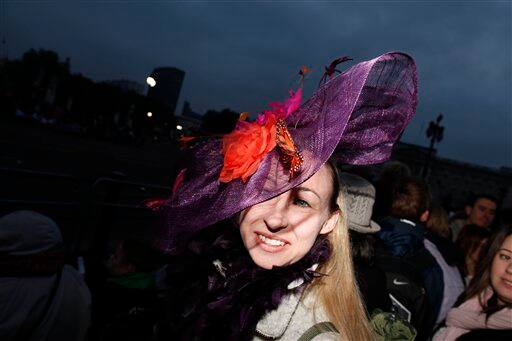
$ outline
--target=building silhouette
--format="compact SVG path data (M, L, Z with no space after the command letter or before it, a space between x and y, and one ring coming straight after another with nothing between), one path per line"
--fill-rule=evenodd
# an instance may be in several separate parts
M134 92L140 95L144 94L145 87L141 84L138 82L130 80L125 79L121 79L119 80L114 80L106 81L107 84L111 85L120 89L125 92Z
M183 108L181 114L182 115L176 115L176 121L178 126L180 126L180 131L177 131L178 135L192 135L196 133L199 129L202 123L203 115L193 111L189 102L184 100Z
M471 194L489 194L502 201L501 207L512 208L512 169L507 167L492 168L455 160L438 156L436 150L434 150L429 168L425 179L429 185L435 202L441 205L449 211L459 211L463 208ZM412 175L422 177L424 166L430 148L409 143L399 142L394 147L390 160L402 162L408 166ZM385 164L378 164L366 166L359 166L343 165L344 170L354 172L374 182L379 178L381 171Z
M161 112L152 113L164 121L168 121L168 118L174 116L180 92L185 74L185 72L173 67L160 67L154 69L150 76L155 81L154 86L148 87L147 98L161 108Z
M483 193L493 195L499 199L503 199L503 206L508 206L512 205L511 199L507 199L512 197L512 169L506 167L496 168L487 167L454 160L438 156L434 152L430 169L428 171L426 179L430 186L435 199L446 208L453 210L457 210L463 208L469 196L476 193ZM406 163L410 168L413 174L419 176L422 172L428 152L428 148L412 144L402 142L396 145L392 155L392 159Z

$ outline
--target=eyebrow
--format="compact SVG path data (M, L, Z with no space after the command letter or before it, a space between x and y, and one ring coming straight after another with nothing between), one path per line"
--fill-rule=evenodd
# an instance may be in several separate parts
M477 205L481 208L483 208L488 209L492 211L496 211L496 208L489 207L482 204Z
M305 191L313 193L315 195L321 200L320 196L315 191L311 189L306 187L301 186L299 187L294 188L298 191Z
M506 251L510 253L512 253L512 251L508 249L502 248L501 248L497 251Z

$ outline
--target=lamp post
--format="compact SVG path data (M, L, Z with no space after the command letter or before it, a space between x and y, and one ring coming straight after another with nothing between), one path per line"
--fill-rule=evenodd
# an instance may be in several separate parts
M440 123L444 116L440 113L435 121L430 122L426 132L427 137L430 139L430 145L428 151L427 157L425 163L422 173L422 178L426 178L429 170L434 149L435 143L438 143L443 139L444 127L440 125Z
M146 79L146 82L150 87L154 87L156 85L156 81L152 76L148 76Z

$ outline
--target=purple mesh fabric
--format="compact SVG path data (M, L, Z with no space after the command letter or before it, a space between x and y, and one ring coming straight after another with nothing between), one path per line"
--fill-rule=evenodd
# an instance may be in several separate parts
M290 181L288 170L284 168L275 149L266 155L258 169L246 183L236 180L221 184L218 179L223 163L221 140L211 140L195 147L182 184L164 207L165 225L158 242L160 248L171 253L179 245L180 241L215 223L230 217L246 208L269 199L301 184L316 172L334 153L340 162L355 164L369 164L383 162L390 156L393 145L399 138L415 111L417 100L417 80L414 60L406 54L396 52L384 54L372 60L357 64L323 85L294 113L287 120L288 128L296 144L302 151L304 162L300 173Z

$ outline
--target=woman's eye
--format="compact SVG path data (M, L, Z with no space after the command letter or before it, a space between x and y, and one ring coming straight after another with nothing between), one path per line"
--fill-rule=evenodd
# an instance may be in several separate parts
M300 199L295 199L294 204L301 207L310 207L309 203L307 201Z
M511 259L511 257L507 255L503 254L499 254L501 255L499 256L501 260L503 260L507 261Z

